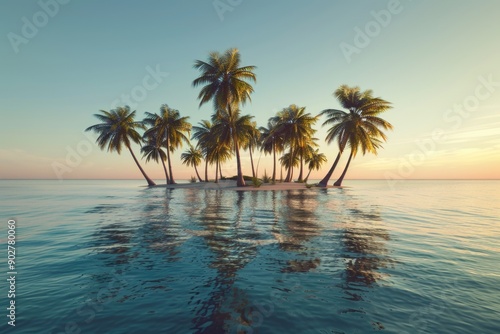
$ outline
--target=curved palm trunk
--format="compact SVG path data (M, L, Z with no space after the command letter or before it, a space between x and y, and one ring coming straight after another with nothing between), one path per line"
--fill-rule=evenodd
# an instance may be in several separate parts
M274 184L276 181L276 151L274 142L274 140L272 144L273 154L273 171L272 178Z
M219 166L218 168L220 179L224 178L223 177L222 172L222 164L223 163L219 162Z
M130 146L128 144L127 147L129 150L133 158L137 165L147 182L149 186L153 186L157 184L151 179L150 179L142 168L137 159Z
M205 158L205 182L208 182L208 158Z
M199 182L203 182L203 181L200 176L198 172L197 167L198 166L194 165L194 168L197 176L199 180Z
M249 151L251 164L252 170L252 175L255 179L256 175L253 161L252 150L252 145L249 145Z
M341 186L343 180L345 176L349 166L352 158L353 156L353 152L352 149L348 160L343 172L340 177L334 184L334 186Z
M162 163L166 178L166 182L168 185L169 181L169 176L167 172L166 166L164 160L160 157Z
M172 169L170 154L170 141L167 135L167 143L166 148L167 154L167 158L169 169L169 174L170 176L168 185L169 184L176 184L176 182L174 181Z
M340 151L337 156L332 166L326 176L320 181L318 185L324 187L326 187L328 183L330 178L334 171L340 159L342 152Z
M334 162L332 166L326 176L320 181L318 185L322 187L326 187L330 178L338 163L342 154L344 149L347 142L348 137L345 137L340 146L340 149L335 161Z
M312 170L312 168L310 168L306 177L304 180L304 182L307 182Z

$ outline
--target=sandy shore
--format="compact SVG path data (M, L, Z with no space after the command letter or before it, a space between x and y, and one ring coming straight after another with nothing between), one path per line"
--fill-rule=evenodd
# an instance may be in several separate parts
M269 183L265 183L258 187L254 187L251 182L247 182L247 186L243 187L239 187L236 185L236 181L230 180L222 180L217 183L211 182L182 183L170 185L161 184L154 187L165 187L168 189L177 189L181 188L194 189L223 189L241 191L277 191L303 189L325 189L322 187L315 187L307 188L306 183L297 183L293 182L287 183L280 183L278 182L274 184ZM334 188L334 186L329 186L326 188Z

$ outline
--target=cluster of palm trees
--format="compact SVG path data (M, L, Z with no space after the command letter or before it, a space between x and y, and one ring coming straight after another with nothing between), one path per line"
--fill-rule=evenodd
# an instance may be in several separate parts
M252 175L255 179L257 175L252 153L257 149L273 156L272 182L277 182L277 160L286 171L285 182L292 182L295 169L299 169L297 182L306 182L312 170L319 170L327 157L319 151L314 126L321 115L328 118L322 125L331 125L326 136L327 144L337 140L339 152L330 170L318 185L326 186L337 165L344 150L349 147L350 155L343 172L335 185L341 185L351 161L358 152L376 154L386 136L382 130L392 129L391 124L377 116L391 107L390 103L374 96L371 90L362 91L357 87L341 86L333 94L346 111L334 109L323 110L317 117L305 112L305 108L293 104L283 109L269 119L266 127L258 127L252 116L242 114L240 107L250 100L253 87L249 82L256 82L255 66L240 66L240 55L237 49L230 49L223 53L212 52L206 61L196 60L194 67L202 73L192 83L194 87L202 86L199 94L200 106L211 101L214 111L210 120L203 120L193 127L188 121L188 117L181 117L179 111L162 104L159 113L147 113L143 121L135 121L135 112L127 106L108 111L101 110L96 116L101 122L86 129L98 133L97 142L100 148L120 153L123 145L129 150L148 185L156 185L146 174L131 149L131 142L141 144L141 150L147 162L151 160L162 163L167 184L175 184L170 154L185 143L190 147L181 154L182 163L194 167L198 180L208 182L208 165L215 165L215 183L222 177L222 165L235 155L237 166L237 186L245 186L240 151L245 149L249 152ZM205 160L204 181L200 176L197 168ZM193 134L191 139L198 141L194 147L190 142L191 129ZM309 170L305 178L304 164ZM144 130L142 137L137 130Z

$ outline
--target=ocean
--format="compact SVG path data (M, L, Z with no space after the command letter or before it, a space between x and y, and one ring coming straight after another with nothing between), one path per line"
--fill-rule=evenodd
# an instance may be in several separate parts
M0 228L0 245L2 249L0 296L1 333L396 333L500 333L500 181L403 181L391 186L385 181L345 181L343 188L243 192L231 190L146 188L143 180L1 180L0 185L2 222ZM16 254L7 252L9 242L14 249Z

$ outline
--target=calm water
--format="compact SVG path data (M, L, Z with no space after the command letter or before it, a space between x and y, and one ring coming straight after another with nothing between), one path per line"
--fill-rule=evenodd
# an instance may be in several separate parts
M4 251L0 289L1 333L356 333L499 333L500 327L500 181L410 181L398 184L392 191L384 181L347 181L343 189L311 189L277 192L237 192L233 191L145 188L141 181L0 181L2 222L0 230L0 246L6 250L8 218L17 218L16 329L7 325L7 263Z

